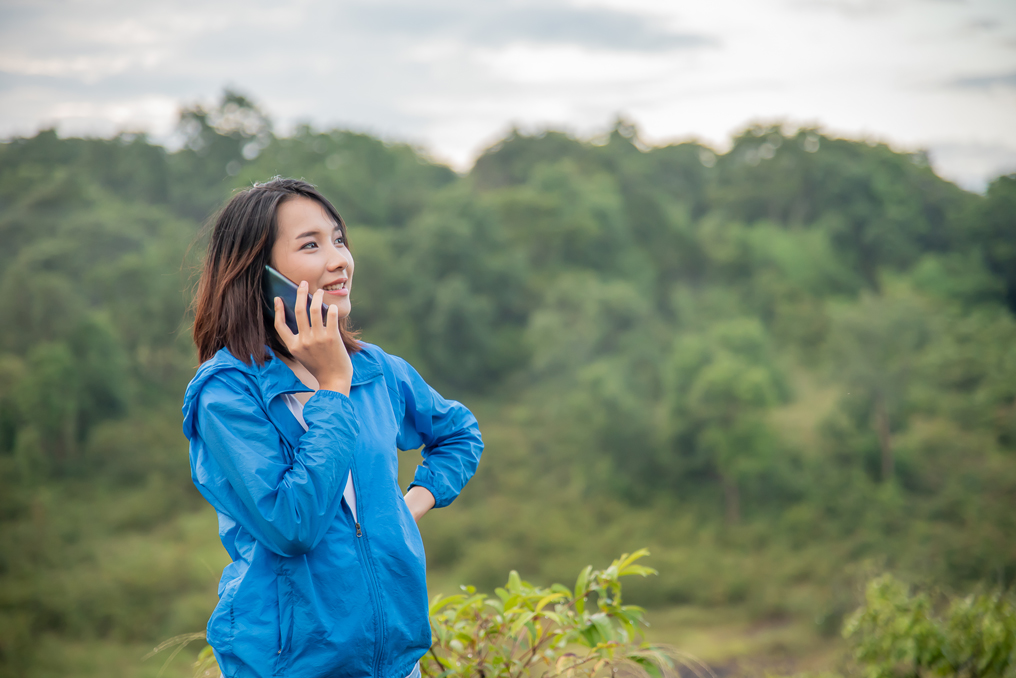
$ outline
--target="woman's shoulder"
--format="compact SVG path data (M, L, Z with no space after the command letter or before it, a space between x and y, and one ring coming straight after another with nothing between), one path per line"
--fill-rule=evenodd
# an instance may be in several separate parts
M368 360L378 363L380 367L384 370L386 378L404 379L411 373L415 374L415 370L405 359L387 352L383 349L376 345L361 341L359 341L361 351Z
M210 380L243 382L245 376L256 378L262 373L267 370L274 357L260 366L252 360L247 364L234 356L227 347L223 347L209 359L200 364L187 389L187 395L196 395Z
M249 365L238 359L226 348L222 348L212 357L200 365L185 391L182 411L184 416L184 429L187 433L192 424L199 401L209 391L240 393L250 390L249 385L259 380L260 373L266 370L271 361L260 366L252 360Z

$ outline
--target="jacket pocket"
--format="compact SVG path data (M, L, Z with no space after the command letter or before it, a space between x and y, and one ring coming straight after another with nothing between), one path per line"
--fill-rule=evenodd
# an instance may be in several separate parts
M226 584L222 594L208 622L206 630L206 638L208 643L219 652L230 652L236 632L236 626L233 605L236 593L243 580L242 576L238 577Z
M274 674L278 675L284 673L289 665L291 657L293 637L294 620L293 607L293 590L287 574L280 573L277 577L279 613L279 638L277 650L277 659Z

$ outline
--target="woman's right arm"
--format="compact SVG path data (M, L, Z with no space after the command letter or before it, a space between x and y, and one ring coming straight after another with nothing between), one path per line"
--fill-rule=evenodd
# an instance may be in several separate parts
M225 474L232 492L218 492L216 498L231 516L247 529L257 541L282 556L297 556L314 548L328 529L337 513L352 461L353 450L359 433L359 425L353 405L347 396L335 391L318 390L305 405L304 416L308 426L289 462L283 452L283 442L277 429L266 417L264 407L248 390L224 375L217 375L209 380L199 396L196 427L201 444ZM202 482L209 491L216 491Z

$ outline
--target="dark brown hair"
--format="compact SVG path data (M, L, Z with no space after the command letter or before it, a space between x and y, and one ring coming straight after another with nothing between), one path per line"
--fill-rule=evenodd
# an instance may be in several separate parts
M264 311L262 285L264 266L270 264L271 252L278 234L277 215L279 204L296 197L306 197L318 202L339 226L344 240L348 243L345 223L332 204L319 193L313 185L301 180L276 177L268 182L257 184L236 194L216 216L193 305L194 311L193 336L201 363L210 360L221 347L226 347L237 358L248 365L252 360L261 366L270 358L266 344L278 355L292 357L274 328L274 318ZM352 354L360 350L356 333L349 329L348 318L342 318L338 327L348 352Z

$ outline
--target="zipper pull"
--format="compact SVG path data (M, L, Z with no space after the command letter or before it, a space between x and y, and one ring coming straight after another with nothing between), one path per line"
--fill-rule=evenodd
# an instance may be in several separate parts
M362 536L360 523L356 522L355 525L356 531L356 535L358 538Z

